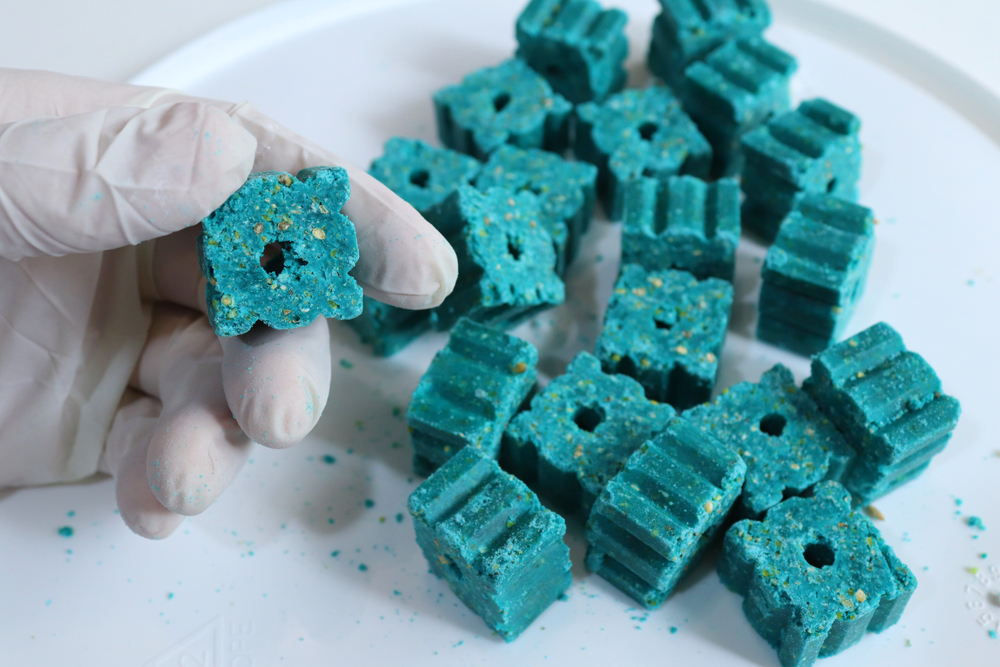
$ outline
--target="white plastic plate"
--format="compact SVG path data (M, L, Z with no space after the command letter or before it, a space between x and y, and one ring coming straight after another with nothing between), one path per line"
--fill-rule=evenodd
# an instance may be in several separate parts
M334 390L328 409L312 438L291 451L257 450L241 477L210 511L189 521L169 540L155 544L131 535L116 514L112 481L7 493L0 503L0 665L76 664L150 666L551 664L556 665L778 665L776 654L743 619L740 597L724 589L713 570L714 558L703 564L662 609L649 614L583 566L584 543L579 519L568 522L574 581L567 601L554 604L515 642L507 646L428 572L404 506L414 486L404 412L409 396L444 336L428 336L395 358L374 361L349 328L334 322ZM920 584L900 624L825 662L828 666L994 664L1000 646L988 631L1000 631L1000 509L997 505L1000 435L996 399L1000 229L995 209L1000 163L995 99L932 57L863 23L808 2L779 1L770 38L801 59L793 90L798 99L822 95L856 112L864 121L865 166L861 200L878 215L876 255L866 296L851 324L851 333L884 319L902 332L909 347L926 356L965 410L952 442L922 477L875 503L886 519L876 523ZM272 7L213 33L149 70L137 81L224 99L253 101L265 112L362 166L380 154L383 141L397 134L436 141L430 95L479 67L497 64L514 52L513 23L525 0L301 0ZM578 350L592 349L617 267L619 226L597 220L568 279L568 303L516 331L539 346L543 372L557 375ZM746 242L739 252L736 304L719 386L757 378L777 361L790 366L801 381L808 372L807 360L778 351L753 339L762 248ZM616 0L630 15L632 85L645 85L644 57L657 4L652 0ZM968 516L980 516L987 530L969 527ZM72 538L57 534L62 525L75 529Z

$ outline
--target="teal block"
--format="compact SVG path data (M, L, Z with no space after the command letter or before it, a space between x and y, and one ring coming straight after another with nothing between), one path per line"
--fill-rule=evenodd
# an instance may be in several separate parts
M342 168L320 167L301 170L296 177L282 172L255 172L222 206L202 221L202 230L197 240L200 268L207 279L206 296L208 318L218 336L234 336L246 333L259 321L276 330L308 326L319 316L348 320L358 316L362 309L362 289L348 273L360 259L354 225L341 211L351 194L347 172Z
M710 184L693 177L671 177L664 183L652 178L640 178L629 183L626 195L625 218L622 235L622 262L640 264L649 270L678 269L690 272L700 279L715 278L732 281L735 269L735 255L741 233L740 212L740 186L734 179L723 179Z
M790 498L770 510L763 521L741 520L728 530L718 568L720 578L730 589L744 597L743 610L754 629L777 650L782 667L809 667L819 658L839 653L860 641L867 631L880 632L898 621L918 583L910 570L901 562L868 519L851 508L851 495L837 482L825 482L816 486L812 498Z
M781 223L794 207L797 199L804 194L827 194L852 202L858 199L857 185L861 174L862 156L859 135L861 123L855 115L823 99L805 101L795 110L778 116L744 136L741 143L745 158L742 187L746 197L743 207L743 227L758 234L766 242L773 242Z
M957 400L942 393L941 382L931 366L919 355L907 350L900 335L886 323L879 323L813 357L812 374L802 386L837 426L858 453L858 462L844 485L863 502L869 503L919 475L929 464L931 459L945 448L961 414L961 407Z
M628 18L626 13L618 9L604 10L595 0L531 0L517 20L516 30L519 47L517 55L545 77L554 90L575 104L601 100L623 88L627 79L624 63L628 55L629 45L624 31Z
M797 67L796 58L761 38L755 36L730 41L709 54L705 60L692 63L685 71L681 89L685 109L712 146L714 159L713 175L736 176L743 171L743 157L740 147L742 136L767 122L774 116L788 111L790 107L789 82Z
M434 207L439 205L461 186L473 183L482 166L478 160L449 149L436 148L420 140L393 137L386 143L383 155L372 162L369 173L414 207L420 214L426 217Z
M802 493L824 479L841 480L848 474L856 454L831 421L818 408L810 395L798 389L790 370L779 364L763 375L759 383L744 382L725 390L715 401L685 411L684 417L722 442L736 448L747 464L746 480L740 506L744 516L757 517L781 501L784 495Z
M592 547L590 561L600 554L599 572L608 558L656 591L652 596L657 600L666 599L679 579L677 571L693 565L690 556L700 550L704 536L713 534L723 522L742 490L746 466L736 451L683 419L678 418L671 421L667 429L633 453L623 470L608 483L595 504L587 524L587 542ZM644 605L651 596L644 591L635 599ZM629 581L627 577L612 576L612 583ZM637 590L632 584L622 589L630 595Z
M520 481L502 471L494 460L484 457L476 448L466 447L453 457L410 495L407 507L413 518L418 542L434 574L446 581L456 596L507 642L513 641L556 600L563 596L572 583L568 548L563 541L566 522L556 514L543 508L534 494Z
M406 347L414 340L430 329L430 312L426 310L409 310L385 304L369 297L364 297L362 314L346 323L359 334L362 343L371 345L375 356L384 357L391 356Z
M759 36L770 24L772 18L766 0L659 0L663 10L654 22L648 62L651 71L671 86L678 87L682 84L684 71L692 62L703 59L720 46L733 39Z
M675 412L671 406L647 400L640 385L628 376L603 374L599 359L582 351L568 367L565 375L557 377L531 400L530 409L517 415L508 426L502 440L501 460L505 468L530 484L535 484L568 511L578 510L587 518L595 499L637 448L656 434L664 430Z
M407 417L414 454L414 467L417 474L427 476L465 447L474 447L490 458L498 458L502 433L510 420L536 384L538 352L531 344L516 337L466 319L461 319L452 330L448 344L436 354L413 394L407 412Z
M501 187L513 192L530 191L538 196L542 214L539 221L553 237L558 261L557 272L561 276L576 254L583 235L589 228L595 206L597 170L592 164L568 161L553 153L534 149L521 149L511 146L503 146L493 153L475 182L476 187L485 191L494 187Z
M499 147L508 143L523 148L540 148L560 153L568 147L569 121L573 105L553 90L547 81L520 59L511 59L496 67L481 69L467 76L461 84L447 87L437 92L434 97L439 136L445 146L483 160Z
M459 274L454 291L441 305L431 310L431 323L436 331L448 330L462 316L497 327L509 328L540 311L564 303L565 285L556 273L557 261L552 238L541 223L543 213L537 196L527 191L513 193L502 188L491 188L485 193L468 186L461 186L439 209L431 221L455 249L459 265Z
M605 372L622 374L636 379L643 387L648 398L683 409L708 401L715 383L721 352L725 340L733 298L733 288L729 283L718 279L698 280L688 272L674 271L652 272L634 264L624 266L616 284L605 317L604 327L596 344L596 353Z
M711 147L682 108L680 103L668 87L658 86L640 90L626 90L611 97L602 104L590 103L578 106L576 110L577 121L575 150L577 158L598 166L598 194L609 218L617 222L625 215L626 192L630 183L642 178L653 178L664 183L672 176L682 174L708 178L712 160Z

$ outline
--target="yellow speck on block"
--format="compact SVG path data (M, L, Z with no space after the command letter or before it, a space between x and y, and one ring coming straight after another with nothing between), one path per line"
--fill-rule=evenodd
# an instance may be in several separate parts
M254 233L259 234L263 232L264 227L262 223L257 223L254 228Z
M228 296L223 296L222 300L222 304L226 306L230 306L233 304L233 300L231 297L227 295Z
M875 507L871 505L865 506L865 511L868 516L874 519L881 521L885 521L885 516Z
M319 240L324 240L326 237L325 230L318 228L314 228L312 231L312 235Z
M441 563L445 565L449 565L450 563L448 559L442 554L439 554L438 558Z
M648 358L644 358L640 361L640 365L646 368L650 367L651 363L649 359Z
M714 354L710 352L709 351L706 355L706 359L709 363L713 363L717 360Z
M278 229L281 231L285 231L289 229L291 225L291 223L286 221L283 221L278 224Z
M514 374L523 374L527 369L527 364L524 362L519 362L513 366L512 370Z
M659 288L663 286L663 282L662 279L655 277L649 277L648 279L650 283L654 285L655 287Z
M714 505L712 501L708 501L704 504L704 508L707 512L711 513L714 509Z
M512 213L507 213L505 216L505 220L510 221L512 220L514 216L513 215Z
M612 355L612 361L617 362L621 361L622 356L616 353Z
M286 309L284 310L283 311L283 315L287 316L291 314L291 310Z
M479 235L482 237L487 237L487 233L486 230L482 229L479 230Z
M574 451L573 456L575 458L580 458L583 454L583 448L582 444L578 445L577 445Z
M516 202L513 198L509 198L508 201L508 205L513 206L517 205L516 204Z
M792 463L791 462L790 467L792 470L798 470L800 469L800 465L797 463Z
M858 344L857 344L856 340L852 339L850 340L849 341L849 345L852 347L857 347Z
M688 353L688 349L684 346L680 345L675 348L675 350L678 354L685 355Z
M637 288L633 288L632 293L636 296L645 296L646 292L645 288L639 287Z
M863 590L859 589L855 594L855 598L860 602L858 603L863 602L867 599L867 595L865 594Z

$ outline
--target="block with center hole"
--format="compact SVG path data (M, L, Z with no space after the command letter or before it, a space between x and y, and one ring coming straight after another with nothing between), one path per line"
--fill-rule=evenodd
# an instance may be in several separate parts
M942 393L941 382L932 367L919 355L907 350L900 335L886 323L879 323L813 357L812 374L802 386L845 435L848 441L858 451L858 461L844 485L863 502L869 503L919 475L928 465L931 459L945 448L960 417L961 407L957 400Z
M601 100L624 87L627 77L624 62L628 55L629 45L624 29L628 19L626 13L618 9L603 10L596 0L531 0L517 20L516 29L519 46L517 54L548 80L554 90L575 104Z
M572 582L568 549L563 540L565 521L556 514L542 507L535 495L520 481L501 470L495 461L483 456L477 448L466 447L453 457L412 493L408 501L408 509L413 518L417 541L433 572L446 581L456 596L506 641L511 642L568 589Z
M671 177L665 183L653 178L641 178L629 183L626 198L627 203L622 234L622 262L640 264L649 270L678 269L690 272L700 279L712 277L732 281L735 269L735 256L740 234L740 186L734 179L723 179L710 184L694 177Z
M575 256L582 236L589 228L595 203L597 171L593 165L568 161L553 153L536 149L522 149L512 146L503 146L492 154L475 181L476 187L484 191L494 187L501 187L513 192L530 191L538 196L542 215L539 221L552 236L557 256L557 273L563 275L566 267Z
M435 206L439 205L462 185L473 183L482 166L479 161L453 150L434 147L421 140L393 137L385 145L383 155L372 162L369 173L414 207L425 218Z
M609 482L595 504L587 524L588 567L602 575L649 609L656 608L669 596L685 573L697 563L705 547L724 520L742 490L746 466L734 448L724 444L682 418L670 421L667 429L632 454L622 471Z
M736 448L747 464L746 480L739 506L743 516L757 517L789 495L800 495L818 482L828 479L840 481L846 477L855 459L855 453L835 426L817 407L812 398L797 387L790 370L779 364L764 374L758 383L743 382L727 389L715 401L685 411L684 417L722 442Z
M259 321L277 330L306 326L320 316L352 320L362 309L362 289L348 273L360 258L354 224L340 212L351 194L347 172L342 168L320 167L301 170L297 176L280 172L257 172L217 210L203 220L197 244L201 270L207 279L206 296L208 319L219 336L232 336L246 333Z
M536 484L568 511L579 510L585 518L605 484L616 474L628 458L642 443L663 430L675 413L672 407L646 399L642 387L628 376L603 374L599 359L582 351L568 367L566 374L556 378L532 399L529 410L521 413L512 420L503 437L501 457L504 467L530 484Z
M762 271L763 284L759 301L759 338L801 354L813 354L825 349L842 335L863 292L873 255L875 242L873 213L870 209L827 195L805 195L782 223L777 238L769 250Z
M516 337L466 319L461 319L452 330L448 344L436 355L414 391L407 412L407 417L414 454L414 470L418 475L427 476L466 446L476 448L489 458L498 458L502 434L507 424L535 386L537 353L533 345Z
M819 658L836 654L858 643L867 631L879 633L898 621L918 583L913 575L883 540L879 532L859 510L852 510L850 493L833 481L817 484L811 497L791 498L770 509L763 521L742 520L728 529L718 567L720 578L730 589L744 597L743 610L754 629L777 650L782 667L809 667Z
M746 196L742 211L743 228L754 232L763 240L769 243L773 241L783 220L793 209L798 198L805 194L827 194L852 202L858 199L857 185L861 175L862 155L859 134L861 122L854 114L823 99L814 99L802 103L797 109L774 117L766 124L744 135L741 144L745 159L742 188Z
M625 215L627 186L640 178L652 178L664 183L672 176L683 174L708 178L712 159L711 146L683 110L679 101L668 88L660 86L639 90L626 90L611 97L602 104L590 103L578 106L575 151L578 158L598 166L598 194L610 220L621 220Z
M459 273L454 292L439 306L431 310L431 324L437 330L447 330L462 316L500 328L509 328L540 311L564 303L565 286L556 272L557 263L552 237L541 222L544 213L537 196L529 191L514 193L501 187L482 192L470 186L462 186L439 207L431 220L455 249L459 264ZM552 225L564 225L560 220Z
M771 23L770 11L765 0L659 0L663 10L654 22L648 62L651 71L670 85L676 87L682 86L685 69L693 62L704 59L714 50L730 40L759 36Z
M461 84L450 86L438 91L434 97L439 135L443 144L453 149L483 160L499 147L508 143L523 148L541 148L561 153L567 148L569 120L573 105L553 90L547 81L522 60L511 59L496 67L481 69L467 76Z
M698 280L689 273L680 271L647 271L634 263L624 266L616 284L605 317L604 327L596 344L596 354L606 372L623 374L634 378L643 386L647 397L682 410L709 400L716 379L721 351L725 340L733 298L733 289L730 283L718 279Z

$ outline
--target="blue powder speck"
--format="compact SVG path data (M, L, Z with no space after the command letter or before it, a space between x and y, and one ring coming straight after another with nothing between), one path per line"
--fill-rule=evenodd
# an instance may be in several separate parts
M60 536L67 537L72 537L74 534L74 529L69 526L64 526L59 528L57 532Z
M676 634L678 630L678 628L673 626L671 627L670 628L670 633L672 634Z
M175 595L173 592L169 592L167 595L167 600L171 600L173 599Z
M985 526L982 521L980 517L976 516L970 516L967 520L968 525L971 527L977 528L981 530L985 530Z
M401 513L396 514L396 519L397 523L402 523L404 519L404 515Z
M353 367L353 363L352 363L346 359L340 359L340 364L343 368L348 369L352 369Z
M958 498L955 498L955 503L957 506L961 506L963 503L962 499Z
M331 556L334 557L338 557L340 552L340 550L336 550L331 552Z
M359 571L364 572L368 570L368 566L367 565L362 563L358 567Z
M67 517L71 518L75 516L75 511L71 510L67 512Z
M364 502L365 507L367 508L371 508L375 505L374 501L370 499L366 499Z
M988 634L992 639L996 639L998 636L996 631L994 630L990 630Z
M333 465L336 461L335 457L331 455L328 454L323 456L323 462L329 465Z

